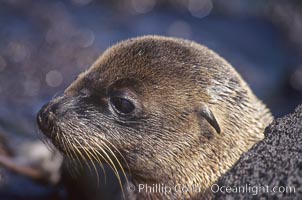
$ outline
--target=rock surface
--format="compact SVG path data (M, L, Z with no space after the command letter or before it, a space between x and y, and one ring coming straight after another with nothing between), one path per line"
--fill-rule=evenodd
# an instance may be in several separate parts
M217 185L213 185L212 189L214 190L215 199L297 199L301 199L302 195L302 104L296 108L294 113L275 120L272 124L267 127L265 131L265 139L253 146L253 148L241 156L240 160L236 163L232 169L219 179ZM222 190L217 192L218 188ZM241 188L239 192L239 187Z

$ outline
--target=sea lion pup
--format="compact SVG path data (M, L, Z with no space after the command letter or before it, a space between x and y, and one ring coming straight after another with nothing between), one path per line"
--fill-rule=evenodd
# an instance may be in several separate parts
M272 121L272 117L268 109L258 99L231 65L215 53L207 48L194 42L180 39L156 36L145 36L124 41L106 50L88 70L79 75L77 79L65 90L64 95L53 100L43 107L40 111L37 118L39 126L43 133L51 139L55 146L67 155L101 160L116 166L122 165L125 170L131 173L130 182L134 185L128 190L124 190L128 199L196 199L207 198L211 196L209 189L219 176L231 167L241 154L246 151L254 144L263 138L263 130Z

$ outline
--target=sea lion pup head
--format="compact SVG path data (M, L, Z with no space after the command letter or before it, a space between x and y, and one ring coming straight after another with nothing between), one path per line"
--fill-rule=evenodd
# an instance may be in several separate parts
M113 153L118 157L123 166L132 172L132 181L136 184L152 184L156 183L168 185L172 187L177 184L188 186L193 185L201 187L201 193L208 187L239 158L240 154L248 149L256 142L263 138L262 131L272 119L268 109L256 98L247 85L229 63L210 50L203 46L193 42L180 39L154 36L145 36L124 41L108 49L88 70L83 73L65 90L64 95L53 100L42 108L38 115L38 123L41 129L52 141L58 148L67 154L75 153L84 149L90 152L90 157L98 157L101 153L106 159L106 152L113 158ZM190 191L184 195L195 196L194 191Z

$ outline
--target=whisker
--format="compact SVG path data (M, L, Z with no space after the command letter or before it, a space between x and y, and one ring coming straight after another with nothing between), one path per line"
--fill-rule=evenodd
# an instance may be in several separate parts
M114 157L118 164L121 169L122 172L125 177L127 183L128 183L128 179L124 170L121 164L118 159L114 153L110 148L105 142L101 141L101 142L112 155ZM106 140L107 142L107 139Z
M79 142L77 142L79 141L75 139L75 140L81 148L82 149L85 151L86 155L91 162L91 165L92 163L94 169L97 176L97 181L99 187L99 176L98 171L94 163L92 158L91 157L91 156L94 157L89 151L89 148L85 147Z
M128 166L128 163L125 158L122 154L110 141L105 138L105 139L108 144L112 146L113 149L114 147L114 151L115 149L122 158L125 163L128 170L131 175L129 164ZM127 182L128 184L128 181L126 177Z
M114 163L111 159L110 157L104 149L94 140L95 143L94 143L105 155L111 164L111 166L115 169L113 170L117 178L121 188L124 199L125 199L125 195L122 182L121 179L121 178L116 167Z
M82 170L83 168L83 167L82 163L78 157L74 150L72 150L72 146L70 142L70 140L68 140L64 134L62 134L64 139L63 141L66 141L64 142L66 149L66 153L69 160L68 164L70 164L70 162L74 163L76 165L72 165L74 170L77 172L74 172L78 175L80 175L79 168L80 166ZM75 166L77 167L74 167Z
M93 175L92 172L90 165L89 165L81 151L73 144L72 145L74 150L77 151L77 152L83 160L86 165L88 168L91 174L92 175ZM76 141L77 143L77 141L74 137L74 141Z
M71 139L67 138L65 134L62 134L63 137L65 142L68 143L65 145L69 147L67 152L69 152L70 156L71 159L74 160L75 163L78 163L78 167L79 165L83 170L84 168L84 167L81 160L78 156L77 153L76 153L74 148L72 148L73 146L72 142L71 144Z
M107 177L105 169L102 163L102 162L97 155L96 151L93 147L92 149L91 147L92 153L94 156L94 157L97 161L103 172L105 180L104 181L106 185L107 180L106 182L107 178L105 177Z

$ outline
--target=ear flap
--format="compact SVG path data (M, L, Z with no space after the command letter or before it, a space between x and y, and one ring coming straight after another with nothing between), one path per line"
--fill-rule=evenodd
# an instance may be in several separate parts
M219 125L214 115L210 109L206 106L204 106L199 113L200 113L200 115L206 119L211 126L215 129L218 134L222 133L221 132L220 126Z

